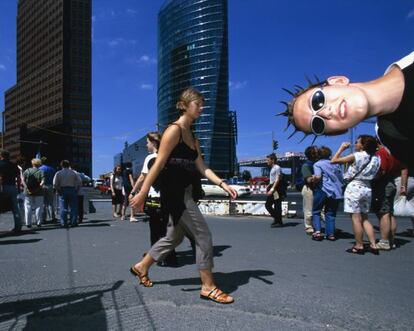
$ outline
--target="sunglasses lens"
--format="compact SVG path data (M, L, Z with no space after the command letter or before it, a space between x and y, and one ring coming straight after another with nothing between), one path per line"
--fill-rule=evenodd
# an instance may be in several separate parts
M311 124L311 128L314 134L315 133L316 135L320 135L324 133L325 129L325 123L323 119L315 116L316 117L313 117Z
M324 94L321 90L317 90L312 96L311 105L313 110L315 111L319 111L325 104L325 98Z

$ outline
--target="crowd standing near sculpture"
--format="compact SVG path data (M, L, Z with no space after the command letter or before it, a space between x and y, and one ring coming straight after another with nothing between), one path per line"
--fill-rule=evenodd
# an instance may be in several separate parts
M125 222L127 207L131 208L129 220L136 223L135 212L144 210L150 217L151 247L137 263L133 264L130 271L144 287L152 287L153 283L147 274L153 262L172 267L176 260L174 249L187 236L192 244L201 279L200 298L223 304L233 303L234 299L228 294L221 291L214 281L212 272L213 264L211 233L196 203L202 197L200 177L204 176L227 192L233 200L237 195L236 191L204 164L198 142L191 128L192 123L202 114L204 96L192 87L182 93L177 103L178 119L169 126L164 133L151 132L146 136L149 154L139 177L135 181L130 164L115 166L109 181L111 193L114 219ZM361 255L368 253L379 255L381 250L389 251L396 248L395 237L397 226L396 216L411 216L413 228L408 230L413 236L414 225L414 215L403 210L413 210L414 194L413 164L410 156L401 157L399 149L392 144L388 148L389 138L385 128L378 137L364 134L359 136L354 143L354 151L344 155L353 142L343 142L334 154L329 147L312 145L303 150L308 160L302 165L303 187L301 191L303 199L304 231L314 241L327 240L333 242L337 240L335 221L340 201L344 200L344 212L350 215L356 244L345 251L351 254ZM0 150L0 185L1 211L12 210L14 222L12 234L18 235L24 228L40 227L47 222L56 222L59 216L59 225L66 229L77 227L83 220L84 195L81 176L69 160L62 160L58 171L49 165L46 157L32 159L28 167L23 157L12 163L8 150ZM330 122L335 116L324 117L336 103L331 90L336 89L351 99L347 89L355 90L367 88L366 84L349 85L348 79L336 77L315 85L294 95L285 113L296 128L311 132L315 135L340 133L356 123L350 119L345 126L335 125ZM287 196L286 181L274 153L267 155L267 160L270 171L270 183L267 189L266 207L273 220L271 228L284 227L281 210L281 203ZM405 57L399 64L390 68L383 80L399 81L404 78L407 82L413 66ZM396 121L392 110L386 111L374 107L373 100L366 100L365 113L361 119L373 114L391 121ZM342 101L336 104L340 116L351 116L353 104L352 99L344 106ZM376 238L372 222L379 222L380 238ZM404 88L399 94L400 99L408 93ZM305 121L301 119L306 110L310 114ZM398 200L399 206L398 211L393 209ZM377 220L369 219L373 212ZM411 143L408 136L404 146ZM163 264L169 258L175 261ZM368 245L364 241L364 234L368 240ZM412 64L413 54L408 57ZM404 134L404 124L400 123ZM380 138L386 136L385 143ZM304 123L310 123L309 129ZM401 207L401 200L406 204Z

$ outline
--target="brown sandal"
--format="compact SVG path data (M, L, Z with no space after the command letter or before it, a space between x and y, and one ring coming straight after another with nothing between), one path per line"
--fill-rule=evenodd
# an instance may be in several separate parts
M222 291L216 287L212 290L206 295L200 293L200 298L204 300L209 300L213 301L217 303L224 304L230 304L234 302L234 299L232 298L227 294Z
M151 287L153 286L153 282L149 279L148 274L141 274L133 265L130 269L131 274L139 278L141 284L145 287Z

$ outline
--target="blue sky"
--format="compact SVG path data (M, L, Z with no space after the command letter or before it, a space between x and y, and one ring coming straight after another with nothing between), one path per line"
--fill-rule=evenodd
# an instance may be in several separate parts
M305 84L304 75L318 75L321 79L333 74L344 74L354 81L374 79L383 73L388 64L412 51L414 47L414 3L407 0L339 0L301 0L293 1L257 0L229 0L229 52L230 108L238 113L238 159L265 155L271 151L272 130L279 143L279 152L302 151L311 141L311 137L300 144L301 133L287 141L290 131L283 132L286 123L284 118L274 117L277 112L283 110L279 101L287 99L287 94L280 88ZM156 121L157 55L157 13L164 0L93 0L93 7L93 171L95 176L112 168L114 154L122 150L125 141L133 142L150 130L154 130ZM0 109L4 109L4 91L16 83L15 20L18 0L0 0ZM343 140L347 140L349 135L318 139L316 144L324 144L336 149ZM373 133L373 124L363 124L357 128L357 133Z

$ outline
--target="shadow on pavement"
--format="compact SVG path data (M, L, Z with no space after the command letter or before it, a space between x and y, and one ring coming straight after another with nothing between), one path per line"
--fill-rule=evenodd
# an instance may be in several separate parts
M35 231L33 229L31 233L36 233L37 231L41 232L42 231L46 231L58 229L60 229L63 227L58 223L48 223L44 224L40 227L35 227ZM106 223L110 220L99 220L95 221L83 222L79 224L79 227L93 227L106 226L110 226L110 224Z
M103 227L108 226L110 227L111 225L107 223L100 223L94 224L96 223L90 224L86 223L82 223L78 226L82 228L87 227Z
M15 233L11 231L4 231L0 232L0 238L13 237L20 237L20 236L36 234L37 233L33 230L22 230L21 232L17 233Z
M354 235L351 233L345 231L341 229L336 228L335 233L336 240L337 239L354 239Z
M80 223L83 224L91 224L104 223L114 221L114 219L102 219L98 220L92 220Z
M411 232L410 229L408 229L404 231L399 233L396 233L396 236L411 238L414 238L414 234L412 230Z
M240 286L248 284L251 278L257 279L269 285L274 283L262 277L275 275L272 271L266 270L246 270L244 271L239 271L227 273L216 272L213 274L216 283L219 288L226 292L231 293L237 290ZM156 282L158 281L153 281L155 285L159 285L166 284L172 286L176 286L197 285L197 288L183 288L182 291L200 291L200 277L194 278L188 278L171 280Z
M283 225L283 227L293 227L297 226L303 222L284 222Z
M112 284L96 285L90 286L48 291L26 293L0 297L0 325L7 325L9 330L17 329L28 330L88 330L92 329L99 330L108 330L107 318L102 300L104 293L111 292L113 304L116 308L118 305L115 298L114 293L123 283L123 281L118 281ZM122 322L118 319L118 328Z
M7 245L18 244L22 244L33 243L41 241L43 239L26 239L28 240L23 239L19 240L20 239L15 239L13 240L8 240L0 241L0 245Z
M195 257L194 253L192 249L184 251L176 251L177 263L177 267L181 267L186 265L190 265L195 263ZM215 257L219 257L223 255L222 252L227 249L232 247L233 246L225 245L216 245L218 246L213 246L213 256Z
M395 245L398 247L404 246L404 245L409 243L412 241L408 240L399 238L395 238L394 241Z

